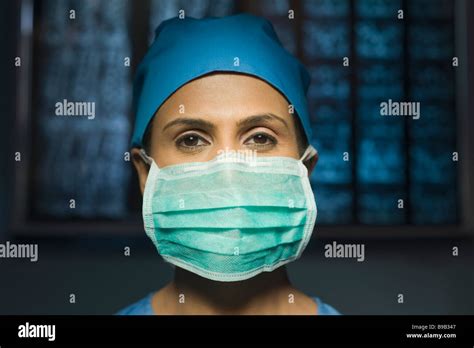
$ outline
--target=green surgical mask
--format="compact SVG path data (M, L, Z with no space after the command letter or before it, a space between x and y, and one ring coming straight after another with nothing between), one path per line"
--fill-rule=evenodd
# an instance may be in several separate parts
M143 201L143 215L145 231L165 261L209 279L219 281L238 281L250 278L262 272L269 272L300 257L312 234L317 214L316 204L309 180L308 171L302 161L315 155L316 151L311 145L300 160L287 157L260 157L244 158L234 153L219 156L210 161L187 163L158 168L155 162L141 150L142 157L151 165L145 187Z

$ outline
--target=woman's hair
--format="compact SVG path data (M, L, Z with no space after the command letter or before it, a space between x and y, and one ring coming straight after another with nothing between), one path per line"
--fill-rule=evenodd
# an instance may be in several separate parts
M299 116L295 112L294 116L295 132L296 133L298 149L300 156L302 156L308 145L308 141L304 132ZM143 138L143 148L146 153L150 154L151 148L151 139L152 127L154 116L149 123L145 131Z

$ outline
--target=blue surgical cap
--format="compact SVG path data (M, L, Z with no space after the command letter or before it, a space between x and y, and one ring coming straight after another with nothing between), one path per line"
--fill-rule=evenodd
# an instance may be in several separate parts
M155 31L155 39L137 70L134 83L134 107L136 115L135 126L132 138L132 147L142 147L143 136L149 123L160 106L179 88L192 80L209 73L217 71L243 73L257 77L265 81L283 94L299 116L308 141L311 141L311 129L306 97L306 93L310 83L310 76L307 70L296 58L283 48L270 22L263 18L247 14L240 14L220 18L212 17L197 19L188 17L183 19L176 17L162 22Z

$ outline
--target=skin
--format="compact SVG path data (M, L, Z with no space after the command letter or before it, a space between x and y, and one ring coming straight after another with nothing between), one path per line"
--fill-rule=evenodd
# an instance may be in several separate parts
M285 156L299 159L300 155L295 128L294 116L288 112L288 103L284 96L267 83L255 77L232 73L214 73L194 80L180 88L164 102L155 115L152 125L151 147L149 153L159 167L188 162L208 161L217 156L219 150L255 150L258 156ZM288 279L285 266L270 272L265 272L250 279L237 282L222 282L212 281L176 267L174 279L166 286L154 294L151 306L156 314L317 314L316 303L308 296L293 287ZM149 167L141 158L137 149L132 149L132 159L138 174L140 188L143 194ZM317 157L313 157L306 165L311 173L317 161ZM185 303L179 303L180 294L185 295Z

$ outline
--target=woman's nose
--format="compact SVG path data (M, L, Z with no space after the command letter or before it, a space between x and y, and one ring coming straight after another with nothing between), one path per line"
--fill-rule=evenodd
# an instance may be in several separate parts
M244 151L245 151L245 148L241 145L237 139L234 140L227 137L227 139L222 139L221 141L217 141L213 147L212 152L212 156L213 158L220 155L221 156L226 154L237 153Z

